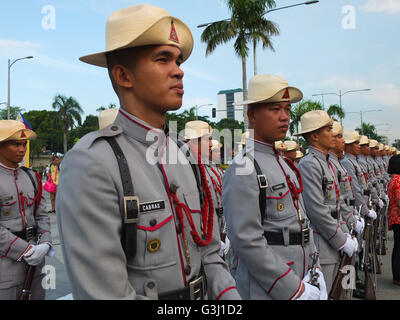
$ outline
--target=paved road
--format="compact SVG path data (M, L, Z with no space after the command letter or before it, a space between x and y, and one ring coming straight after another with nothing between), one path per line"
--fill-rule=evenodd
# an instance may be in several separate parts
M64 262L61 250L59 235L55 214L51 212L50 216L52 237L55 250L55 256L52 258L46 257L46 265L54 267L56 276L55 279L55 289L50 283L46 295L46 300L67 299L72 299L71 293L72 289L64 266ZM391 257L393 245L393 234L390 230L388 233L387 250L387 254L384 256L379 256L381 260L382 266L381 265L382 274L377 276L377 289L376 294L377 300L400 300L400 286L397 286L392 283L391 262ZM49 211L51 208L49 194L45 192L46 201Z

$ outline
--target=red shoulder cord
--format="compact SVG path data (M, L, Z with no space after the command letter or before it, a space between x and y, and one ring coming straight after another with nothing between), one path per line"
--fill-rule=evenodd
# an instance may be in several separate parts
M184 212L191 228L191 235L194 241L198 246L203 247L209 245L212 239L213 226L214 220L214 207L211 192L207 182L204 165L201 160L199 152L197 155L202 182L202 189L206 194L204 205L201 211L202 215L202 228L203 232L201 238L197 231L195 224L194 224L190 210L187 205L179 201L175 193L171 191L174 202L176 206L176 210L178 217L182 230L182 236L184 241L186 240L183 228L184 228L183 215L182 208Z
M20 203L22 204L22 208L24 216L25 220L26 218L25 204L29 207L30 207L35 204L33 215L36 216L37 210L40 204L42 196L42 181L41 177L39 173L35 172L38 184L38 191L35 197L32 202L29 203L26 197L21 193L20 194Z
M214 174L216 175L219 182L219 186L216 182L211 175L210 173L209 175L211 180L214 187L214 189L221 197L222 193L221 182L220 177L219 179L218 175L212 167L210 167Z
M340 192L335 180L336 174L331 162L328 160L330 168L332 171L334 175L334 179L333 179L335 191L337 199L336 200L337 206L340 198Z

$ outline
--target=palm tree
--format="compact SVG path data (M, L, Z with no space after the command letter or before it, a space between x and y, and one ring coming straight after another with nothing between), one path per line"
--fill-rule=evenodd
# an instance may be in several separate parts
M360 135L364 135L371 139L378 140L376 141L382 142L383 138L383 137L379 135L376 129L375 125L368 123L364 123L363 121L361 129L360 127L356 128L355 130L359 132Z
M332 117L337 116L340 120L341 123L344 118L345 118L345 113L344 109L340 106L336 104L333 105L332 105L327 109L327 113Z
M291 135L292 135L299 132L299 127L301 116L306 113L313 110L324 110L323 106L318 102L317 101L307 100L302 100L293 107L290 112L291 117L291 121L289 127L289 131ZM297 138L298 140L298 135Z
M63 145L64 155L67 151L67 134L68 130L74 128L76 121L80 126L82 122L81 114L83 114L83 111L78 102L74 98L70 97L68 98L65 96L59 94L54 97L53 105L52 103L52 108L58 111L60 118L62 126L63 136Z
M227 5L231 12L231 16L230 20L218 21L210 24L203 32L201 36L201 41L207 44L206 52L206 56L213 52L217 46L224 44L235 39L234 46L235 53L242 61L242 72L243 94L243 99L247 101L247 82L246 61L249 51L248 44L252 42L254 47L254 42L260 40L263 44L264 48L273 48L270 38L271 35L279 34L277 25L263 18L267 5L271 5L273 1L267 0L259 0L255 1L243 0L226 0ZM247 110L247 106L243 106L245 128L248 128Z

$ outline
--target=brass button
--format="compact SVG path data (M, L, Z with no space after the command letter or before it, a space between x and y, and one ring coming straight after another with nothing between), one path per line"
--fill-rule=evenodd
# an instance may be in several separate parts
M160 249L161 243L159 239L153 239L149 241L147 245L147 248L149 252L154 253L158 251Z
M112 126L111 129L113 131L118 131L119 127L118 129L118 126Z

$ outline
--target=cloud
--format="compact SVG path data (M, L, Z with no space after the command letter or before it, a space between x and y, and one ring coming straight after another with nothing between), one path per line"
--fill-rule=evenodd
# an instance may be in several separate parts
M359 7L363 11L371 13L389 13L393 14L400 13L400 1L398 0L369 0L364 4Z

